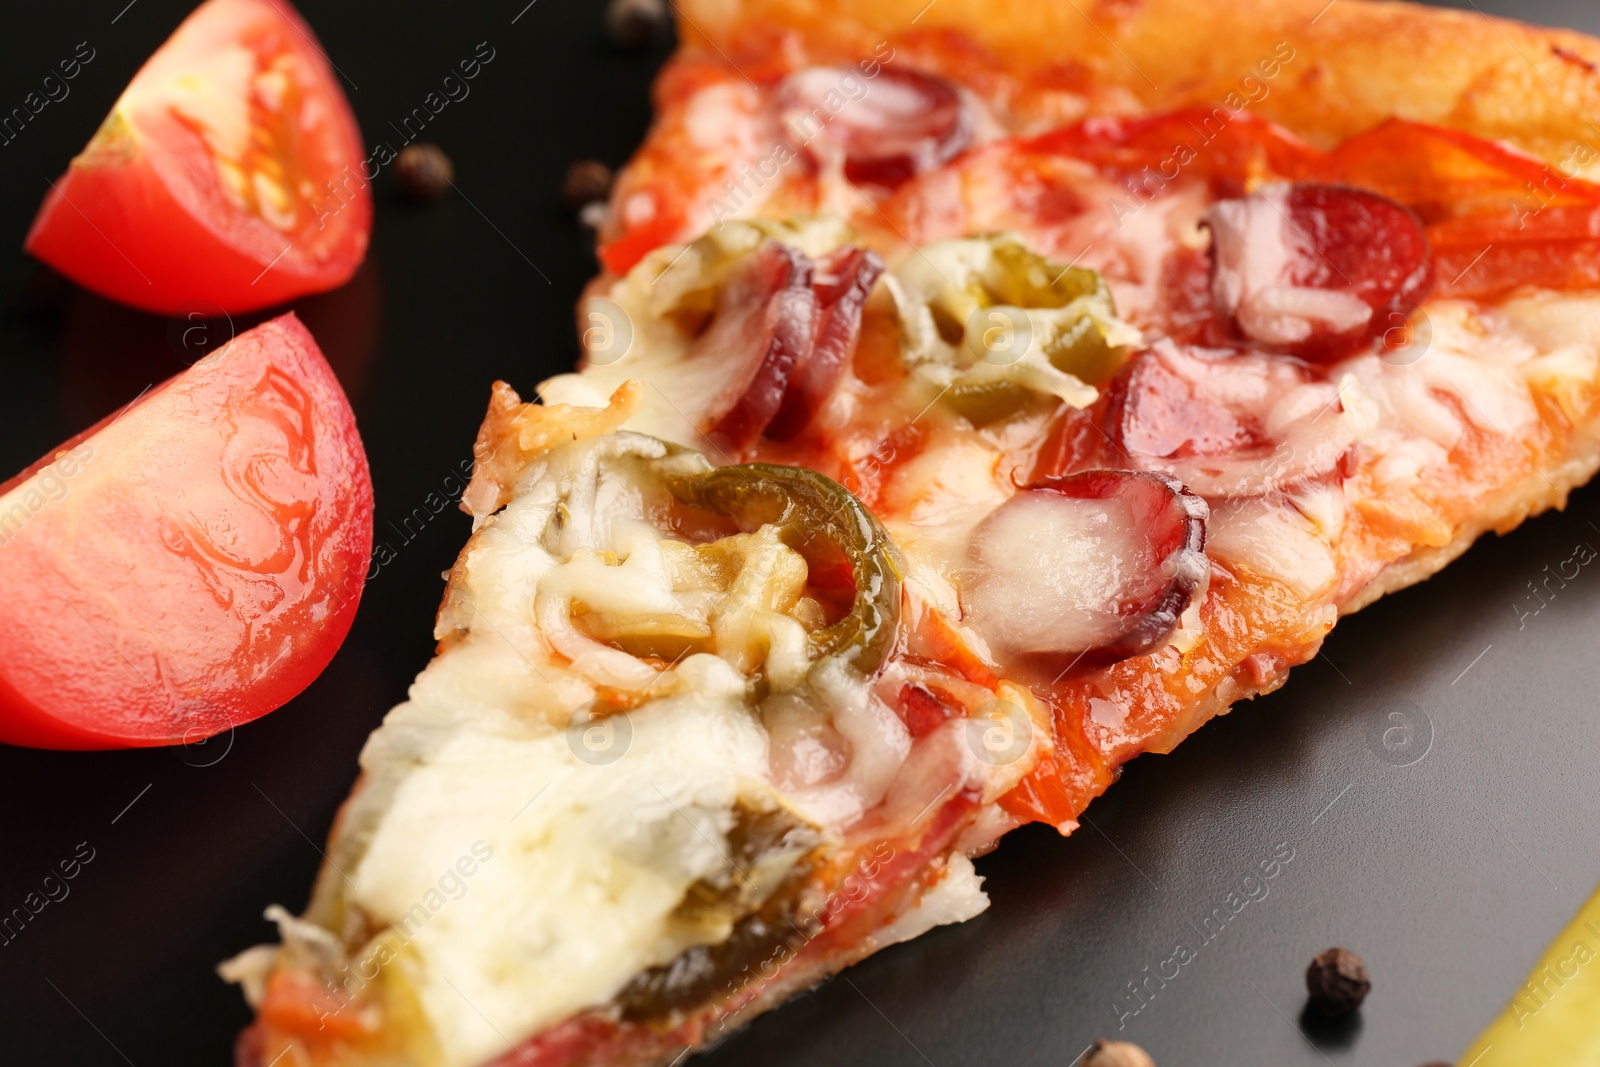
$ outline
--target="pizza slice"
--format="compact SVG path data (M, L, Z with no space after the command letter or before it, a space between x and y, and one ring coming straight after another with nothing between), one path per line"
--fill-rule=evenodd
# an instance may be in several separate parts
M476 522L438 614L439 654L369 742L306 915L272 909L283 938L225 964L258 1011L239 1044L240 1064L591 1067L674 1062L857 959L988 906L970 860L1032 820L1067 832L1129 758L1170 748L1235 701L1277 688L1341 616L1436 571L1480 536L1562 503L1600 464L1600 191L1582 114L1600 95L1600 45L1581 37L1400 6L1256 0L1201 14L1170 0L1078 11L1027 1L704 3L683 6L683 48L661 77L657 125L614 192L598 278L580 308L586 364L544 384L534 405L497 383L464 502Z

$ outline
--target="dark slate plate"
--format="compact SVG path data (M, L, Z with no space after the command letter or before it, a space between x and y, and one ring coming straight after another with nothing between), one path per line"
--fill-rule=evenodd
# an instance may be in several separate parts
M1276 695L1241 706L1168 756L1137 759L1070 840L1039 827L1019 832L979 865L995 905L987 915L886 952L756 1024L703 1062L727 1065L1068 1065L1097 1035L1121 1033L1169 1064L1408 1064L1457 1054L1511 993L1542 948L1600 879L1599 687L1600 576L1587 567L1534 617L1527 589L1584 543L1600 544L1600 490L1577 492L1569 509L1477 546L1442 576L1341 623L1324 652ZM350 786L359 745L430 655L430 620L468 520L453 511L401 526L465 461L493 378L527 389L576 358L571 308L594 261L553 191L568 160L589 155L620 164L646 129L649 81L667 46L629 57L604 44L599 6L566 0L449 4L305 1L301 7L354 87L350 94L369 140L386 133L485 40L497 58L426 130L455 157L461 193L427 210L404 207L382 185L372 258L352 286L298 305L351 393L373 464L380 537L395 553L369 586L352 636L330 669L300 699L230 738L178 751L66 754L0 749L0 912L16 906L62 858L94 850L71 889L0 949L0 1060L21 1064L223 1064L246 1013L238 995L212 975L214 962L272 934L259 915L268 902L303 904L333 812ZM188 0L99 0L10 11L0 39L0 111L20 100L84 40L96 56L62 99L0 151L0 373L0 470L14 470L184 365L167 320L126 311L50 278L16 250L49 180L88 139L119 89L186 12ZM1376 985L1357 1025L1333 1032L1303 1022L1302 970L1312 953L1335 942L1360 951ZM1493 11L1600 32L1600 16L1588 0L1484 1ZM1249 898L1245 878L1278 849L1294 858ZM1165 981L1180 942L1195 954Z

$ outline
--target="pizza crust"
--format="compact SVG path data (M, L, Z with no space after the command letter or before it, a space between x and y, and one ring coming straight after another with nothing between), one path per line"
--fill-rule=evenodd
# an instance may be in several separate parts
M1537 470L1523 481L1510 486L1495 503L1458 527L1449 543L1441 546L1421 547L1385 566L1373 579L1340 608L1340 616L1352 614L1388 594L1428 579L1462 554L1482 535L1491 531L1504 535L1531 517L1553 508L1563 510L1571 491L1587 483L1600 468L1600 424L1592 424L1575 436L1565 461L1551 470Z
M713 49L738 65L775 26L795 27L789 44L820 58L868 54L874 42L954 31L991 53L996 67L1021 79L1046 78L1082 93L1084 114L1156 112L1224 99L1284 42L1296 53L1252 110L1324 146L1395 116L1435 123L1510 143L1555 164L1568 162L1581 144L1600 152L1600 125L1587 118L1600 113L1600 41L1574 31L1534 27L1477 13L1352 0L1237 0L1216 6L1184 0L1104 0L1076 3L1038 0L681 0L681 37L687 49Z

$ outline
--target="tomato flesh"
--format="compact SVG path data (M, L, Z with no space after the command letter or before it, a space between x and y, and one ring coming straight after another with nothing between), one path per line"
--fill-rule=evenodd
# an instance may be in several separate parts
M319 675L343 640L354 617L372 548L372 492L366 457L344 394L309 332L290 314L255 327L0 487L0 742L37 747L87 749L190 743L258 717L286 702Z
M49 192L26 240L26 250L89 289L130 305L169 315L191 310L244 312L343 285L365 259L373 213L358 127L334 73L304 23L286 0L208 0L191 15L135 76L89 144Z

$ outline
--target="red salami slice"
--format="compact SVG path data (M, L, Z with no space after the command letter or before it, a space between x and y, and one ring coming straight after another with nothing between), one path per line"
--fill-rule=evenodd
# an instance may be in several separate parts
M759 246L723 286L712 323L698 340L684 370L703 377L711 401L707 409L708 436L731 455L739 455L757 439L779 409L795 367L808 356L819 302L811 286L812 268L809 259L792 247L770 240Z
M1210 573L1204 552L1207 504L1170 477L1146 472L1095 470L1030 484L977 526L970 545L971 576L961 592L964 606L997 655L1029 661L1049 673L1102 666L1156 649L1170 636Z
M846 245L818 266L813 285L819 305L818 323L809 355L791 376L781 407L764 432L773 440L789 440L804 430L836 385L854 351L860 332L862 309L875 282L884 270L884 263L874 251Z
M839 165L850 182L892 187L946 162L970 144L975 129L971 114L956 87L942 78L914 71L883 69L871 79L850 68L812 67L793 74L778 88L773 105L785 134L819 166Z
M1109 390L1103 426L1125 462L1140 469L1168 472L1198 494L1214 499L1256 495L1332 471L1355 440L1355 428L1340 399L1339 388L1302 361L1261 352L1201 348L1161 340L1126 366Z
M1300 183L1267 186L1248 198L1218 201L1204 216L1213 237L1213 296L1224 328L1259 346L1321 362L1330 362L1348 355L1390 329L1403 324L1412 309L1428 295L1434 284L1433 258L1423 224L1408 208L1383 196L1350 187Z

